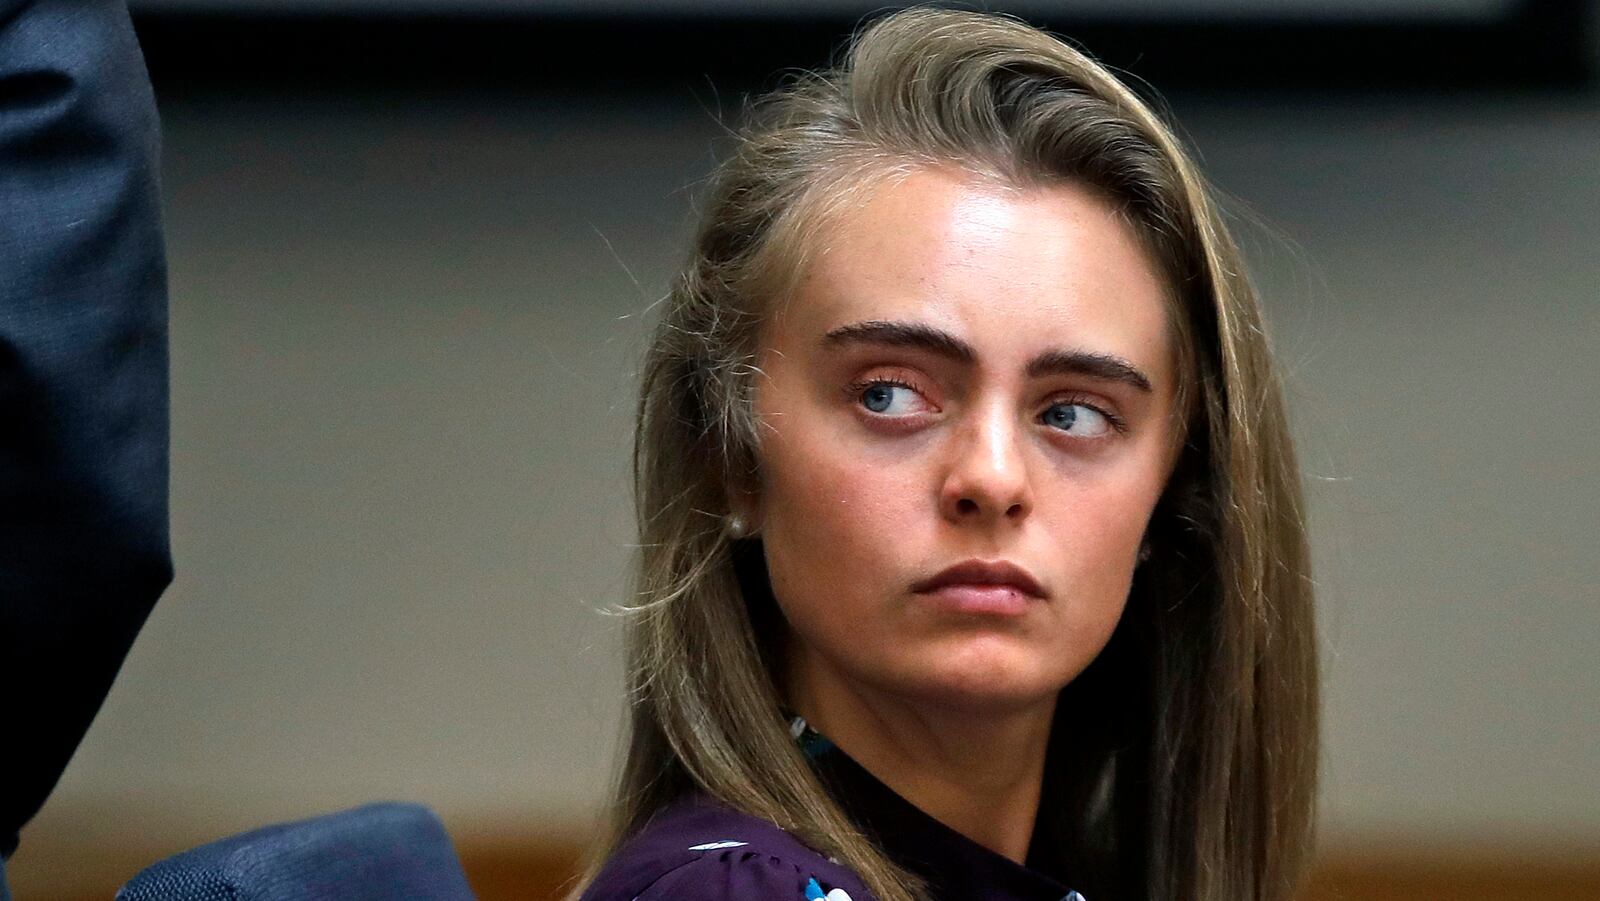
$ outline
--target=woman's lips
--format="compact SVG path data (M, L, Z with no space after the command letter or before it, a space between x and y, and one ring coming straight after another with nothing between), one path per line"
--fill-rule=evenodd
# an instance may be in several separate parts
M913 585L912 590L919 595L929 598L945 609L963 613L1006 616L1022 615L1033 603L1046 597L1047 593L1038 580L1025 568L1008 560L990 560L970 559L944 569L936 574Z
M919 596L927 598L938 606L958 613L1005 616L1020 616L1038 599L1011 585L958 583L944 585L931 591L919 592Z

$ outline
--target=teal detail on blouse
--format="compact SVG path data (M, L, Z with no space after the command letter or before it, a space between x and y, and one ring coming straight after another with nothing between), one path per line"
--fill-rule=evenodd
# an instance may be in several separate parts
M825 894L816 879L812 878L807 885L805 897L806 901L852 901L850 895L842 889L836 888Z

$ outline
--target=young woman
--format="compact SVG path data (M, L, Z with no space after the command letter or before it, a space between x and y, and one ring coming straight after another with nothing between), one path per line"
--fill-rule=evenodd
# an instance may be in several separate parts
M977 899L1227 901L1292 898L1310 854L1317 750L1317 672L1307 551L1296 467L1254 293L1206 184L1168 129L1135 95L1075 49L1009 18L919 8L885 17L860 33L840 70L807 78L761 103L712 189L691 259L667 302L644 369L635 463L642 552L627 648L632 720L613 824L575 896L602 901L669 899Z

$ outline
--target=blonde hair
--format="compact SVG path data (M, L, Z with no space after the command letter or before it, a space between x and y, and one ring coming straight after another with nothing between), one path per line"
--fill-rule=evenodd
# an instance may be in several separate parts
M695 788L782 828L853 869L881 901L921 898L926 888L865 838L824 790L785 729L778 636L783 631L756 542L733 540L722 525L732 492L756 471L756 427L750 405L762 324L804 267L822 226L877 178L923 166L951 166L1021 187L1067 181L1092 187L1125 216L1167 278L1181 382L1182 450L1148 530L1153 556L1137 571L1124 615L1103 653L1061 693L1051 743L1036 851L1071 863L1073 884L1088 896L1192 901L1289 900L1295 893L1312 851L1318 736L1318 675L1308 554L1297 466L1255 294L1210 189L1167 126L1136 95L1090 58L1048 34L1003 16L919 8L884 16L857 34L840 68L806 76L758 102L713 183L690 259L667 298L643 371L633 460L639 536L635 605L628 608L625 640L631 721L608 834L597 844L577 896L607 858L656 811Z

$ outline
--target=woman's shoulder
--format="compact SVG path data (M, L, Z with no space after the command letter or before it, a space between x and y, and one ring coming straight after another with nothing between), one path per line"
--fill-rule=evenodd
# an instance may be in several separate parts
M733 809L697 792L661 810L610 857L583 897L582 901L735 901L874 901L855 874L768 821Z

